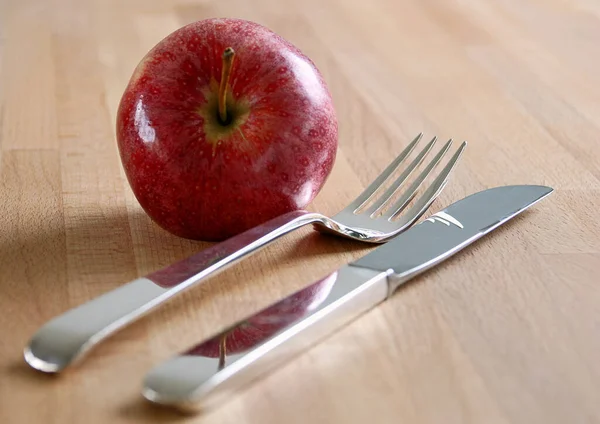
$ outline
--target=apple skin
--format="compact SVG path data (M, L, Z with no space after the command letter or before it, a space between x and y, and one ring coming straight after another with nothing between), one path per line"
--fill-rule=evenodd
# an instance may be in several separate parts
M221 241L289 211L304 209L320 191L332 170L338 146L338 125L332 98L324 80L313 62L297 48L270 30L254 22L237 19L207 19L187 25L171 33L148 52L135 69L122 96L117 113L116 133L120 156L126 177L137 200L154 222L171 233L184 238L211 241ZM223 64L222 55L226 47L233 47L235 54L226 103L231 122L223 125L218 117L218 91Z
M225 348L224 356L242 353L256 346L270 337L289 324L305 315L319 306L329 295L338 277L338 272L336 271L307 287L287 297L218 335L190 349L186 354L214 358L220 357L220 346L224 336Z

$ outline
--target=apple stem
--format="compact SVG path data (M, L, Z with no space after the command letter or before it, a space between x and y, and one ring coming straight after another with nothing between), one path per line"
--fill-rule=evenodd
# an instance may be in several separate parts
M222 58L223 62L221 79L220 83L218 100L219 114L220 119L222 124L228 123L227 122L226 97L227 93L227 87L229 83L233 61L235 53L234 49L228 46L224 51Z
M222 370L225 366L226 350L226 341L227 339L228 333L222 335L219 341L219 357L218 370Z

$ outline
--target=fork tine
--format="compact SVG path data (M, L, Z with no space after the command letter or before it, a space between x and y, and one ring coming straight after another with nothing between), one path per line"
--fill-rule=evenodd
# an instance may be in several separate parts
M419 154L408 166L403 172L386 191L365 213L373 216L380 212L387 204L388 202L418 166L422 163L426 156L431 150L437 141L437 137L434 137L423 149Z
M452 145L452 139L450 139L442 148L421 174L416 179L413 183L389 210L384 216L387 218L392 218L404 209L416 195L417 191L424 181L436 167Z
M419 133L411 142L388 166L358 197L351 203L350 207L355 211L369 201L375 193L391 174L393 174L396 170L412 152L422 137L423 133Z
M449 176L458 162L463 152L467 145L467 141L464 141L445 167L426 191L409 210L398 223L401 228L413 223L423 215L433 202L437 198L448 182ZM397 214L395 214L388 220L390 220Z

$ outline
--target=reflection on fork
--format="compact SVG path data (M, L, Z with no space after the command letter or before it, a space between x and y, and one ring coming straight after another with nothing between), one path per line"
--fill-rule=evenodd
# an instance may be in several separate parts
M466 141L462 144L437 177L410 209L403 213L414 198L426 179L433 171L449 150L452 144L452 139L447 142L425 168L403 192L397 200L393 201L394 197L409 180L410 176L423 162L437 141L436 136L426 145L385 191L383 189L386 182L404 163L422 138L420 133L357 198L348 206L331 218L323 217L318 223L337 234L363 241L372 242L385 242L410 226L425 212L442 191L466 146Z

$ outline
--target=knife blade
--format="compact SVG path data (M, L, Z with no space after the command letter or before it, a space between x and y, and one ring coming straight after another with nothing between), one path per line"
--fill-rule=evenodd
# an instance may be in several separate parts
M245 319L215 336L156 366L146 374L143 385L142 395L151 402L193 411L214 407L255 380L313 345L341 326L355 319L393 294L401 285L455 254L550 194L554 189L545 186L519 185L493 188L478 192L460 200L431 216L365 256L342 267L324 278Z

